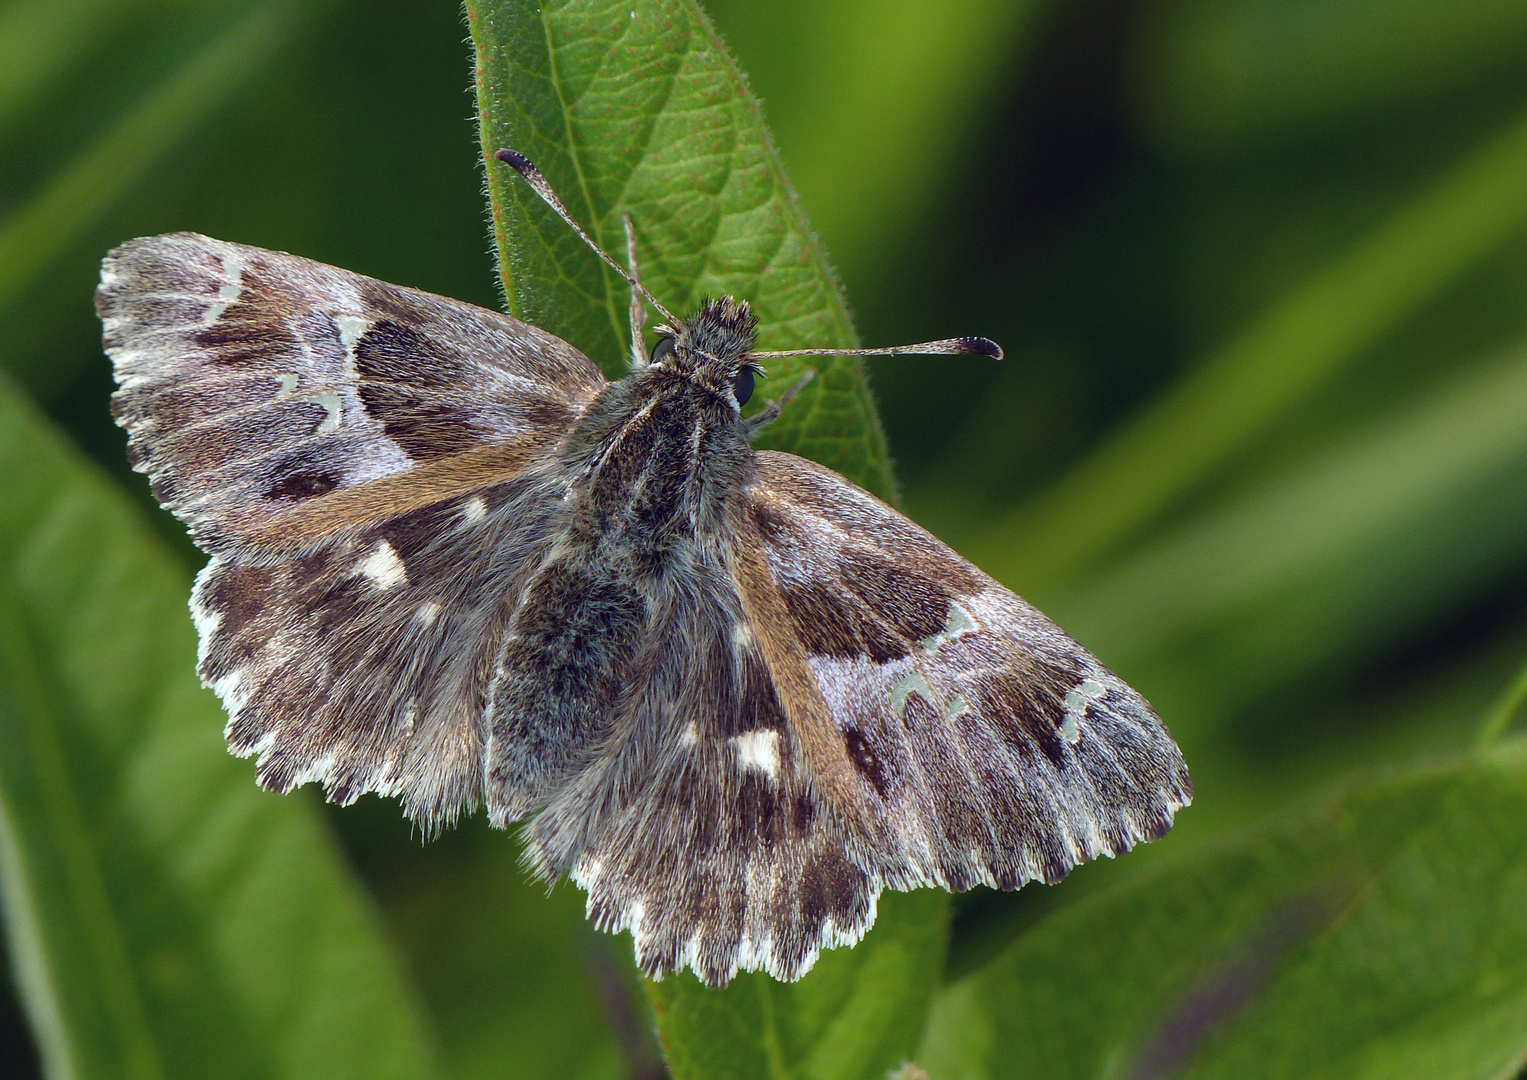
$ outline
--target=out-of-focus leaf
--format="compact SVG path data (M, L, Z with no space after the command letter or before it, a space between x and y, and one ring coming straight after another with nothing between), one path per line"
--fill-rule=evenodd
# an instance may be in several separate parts
M1332 799L1115 892L1096 895L1042 922L984 969L942 993L917 1059L935 1080L986 1080L1001 1077L1238 1078L1434 1078L1438 1080L1506 1080L1527 1060L1527 821L1527 744L1517 741L1493 752L1427 771L1369 780Z
M687 316L704 296L730 294L749 301L760 318L760 349L852 345L856 339L838 288L769 141L759 106L704 15L692 2L617 3L595 0L544 6L492 0L467 4L475 45L484 157L508 145L534 160L575 216L618 260L625 258L621 214L634 218L643 283L673 312ZM613 374L623 371L628 358L627 289L506 165L489 163L488 183L505 287L512 312L571 341ZM883 497L893 488L885 446L859 360L811 358L818 374L759 443L799 453L831 466ZM808 365L800 358L775 362L758 400L787 388Z
M109 207L266 60L286 34L293 15L288 0L275 0L258 6L224 34L208 44L49 181L47 185L0 223L0 310Z
M634 1067L658 1054L627 941L597 934L584 918L583 893L566 882L549 891L520 865L520 844L478 819L407 853L407 862L366 863L367 879L380 884L392 934L411 963L437 1039L443 1075L456 1080L582 1080L644 1080ZM385 818L392 833L407 833L392 799L369 808L371 819ZM338 813L353 816L355 806Z
M1147 669L1197 704L1196 712L1231 716L1233 708L1335 656L1384 642L1444 604L1481 587L1519 554L1527 535L1527 349L1520 346L1503 358L1454 377L1401 411L1320 450L1253 490L1172 532L1109 571L1045 600L1046 608L1113 664L1127 671Z
M942 969L948 903L936 890L920 890L912 894L884 894L872 939L857 948L824 953L811 973L796 985L781 984L761 974L742 975L723 993L705 991L689 973L652 985L652 996L674 1080L702 1080L707 1077L770 1080L876 1080L910 1056Z
M1527 37L1527 7L1514 0L1463 0L1445 5L1389 0L1190 0L1151 7L1138 38L1137 87L1146 125L1170 146L1200 152L1301 133L1374 114L1384 105L1422 103L1478 82L1519 62Z
M49 1075L64 1077L415 1077L431 1074L431 1055L416 1008L366 899L342 863L307 798L278 799L255 788L248 765L227 755L220 734L225 718L213 697L196 685L194 633L185 608L190 582L182 567L153 539L126 500L76 457L6 383L0 383L0 472L7 480L0 515L0 867L10 953Z
M1527 701L1527 666L1524 666L1510 685L1492 705L1480 727L1478 742L1483 747L1489 747L1504 734Z
M1516 233L1527 218L1527 120L1519 120L1346 255L1313 276L1131 422L1119 429L1033 504L1005 514L966 543L966 553L1007 584L1034 591L1083 572L1200 483L1257 435L1286 417L1292 406L1362 354L1377 338Z
M907 228L909 214L920 213L957 165L966 141L992 91L1013 77L1033 25L1049 5L1045 0L914 0L892 4L869 0L825 4L812 0L777 0L771 4L731 0L706 6L747 66L751 85L766 104L771 127L813 221L850 279L858 268L871 273L875 259Z
M127 4L120 0L82 0L64 5L47 0L12 0L0 8L0 141L9 125L32 105L49 82L60 77L70 64L81 56L118 22Z
M701 296L728 292L755 304L763 347L851 343L853 332L834 280L773 152L757 105L699 7L681 0L534 6L472 0L467 9L476 47L484 155L509 145L534 159L572 211L617 258L624 252L620 214L628 211L636 224L643 282L675 312L689 312ZM883 897L879 926L851 952L828 953L802 982L783 987L762 976L742 977L724 991L706 991L688 974L650 988L669 1060L682 1076L709 1076L772 1061L798 1075L866 1076L884 1073L912 1048L914 1026L943 958L944 894ZM580 346L614 375L625 365L626 289L509 169L490 163L489 190L510 309ZM859 363L811 359L819 374L768 433L771 444L820 460L883 495L892 487L884 446ZM805 365L782 361L764 393L788 386Z

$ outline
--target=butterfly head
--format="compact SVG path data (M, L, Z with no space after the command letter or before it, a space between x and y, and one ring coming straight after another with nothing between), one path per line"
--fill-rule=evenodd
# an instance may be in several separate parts
M755 376L761 371L751 359L757 323L757 319L746 302L725 296L704 300L694 317L661 328L662 335L651 353L650 365L668 368L707 389L730 395L738 407L746 403L752 393Z

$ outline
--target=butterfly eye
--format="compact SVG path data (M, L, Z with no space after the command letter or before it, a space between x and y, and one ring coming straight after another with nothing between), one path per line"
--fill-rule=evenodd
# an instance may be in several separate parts
M753 394L755 382L755 370L751 367L744 367L736 375L733 382L733 394L739 406L746 404Z
M657 364L673 356L675 349L675 338L670 335L663 335L656 343L651 352L649 363Z

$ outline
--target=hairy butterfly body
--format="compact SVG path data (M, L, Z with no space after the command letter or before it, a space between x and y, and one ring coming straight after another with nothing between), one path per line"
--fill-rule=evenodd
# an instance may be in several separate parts
M873 922L880 889L1056 881L1077 863L1162 834L1192 791L1179 751L1147 703L1042 615L902 516L831 471L789 454L753 450L750 438L780 407L743 418L760 354L748 305L722 297L680 321L628 279L668 319L650 359L642 351L640 308L633 300L634 370L612 383L571 345L510 317L289 256L182 233L131 241L106 257L97 301L120 387L113 400L134 464L212 558L193 592L201 675L227 705L229 748L257 760L258 782L279 792L316 780L341 804L369 791L401 798L406 813L433 828L481 804L498 827L526 818L528 849L539 872L577 881L600 928L632 931L640 966L654 976L688 966L713 986L746 969L797 979L825 947L856 942ZM970 337L885 352L1000 352ZM509 150L500 154L567 218L534 166Z

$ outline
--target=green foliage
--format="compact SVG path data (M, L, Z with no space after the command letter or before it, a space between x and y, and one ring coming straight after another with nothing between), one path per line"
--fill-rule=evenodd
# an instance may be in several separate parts
M675 1080L717 1076L756 1077L760 1080L836 1080L882 1076L911 1056L942 970L948 907L946 899L930 889L907 895L883 895L876 925L859 947L824 954L808 976L795 984L781 984L761 974L742 975L723 991L707 991L688 973L648 986L668 1063Z
M1363 782L1327 802L1184 860L1133 885L1077 904L976 973L942 991L919 1058L932 1076L967 1079L1014 1075L1014 1056L1021 1055L1023 1074L1059 1078L1092 1076L1511 1077L1522 1061L1527 982L1527 747L1519 744L1443 767Z
M673 311L691 312L702 297L728 294L749 299L758 317L761 349L856 343L841 296L768 139L759 106L699 7L685 4L576 3L539 10L518 2L474 2L466 5L475 45L483 157L507 145L530 156L605 250L624 258L623 213L633 218L642 282ZM614 376L629 366L628 290L511 170L495 164L487 173L501 268L510 311L573 341ZM767 445L821 460L884 496L892 490L886 452L859 361L837 357L822 364L787 416L767 431ZM760 400L795 383L806 366L799 357L777 363L759 393Z
M710 20L689 0L471 0L469 53L453 6L157 0L0 4L0 648L0 904L27 1047L0 997L0 1074L67 1076L654 1076L662 1051L674 1077L881 1078L909 1060L938 1080L1015 1076L1514 1077L1527 1057L1527 752L1511 731L1527 698L1527 236L1527 22L1518 3L1470 0L1460 8L1376 0L1171 0L1147 4L713 0ZM789 986L752 974L718 993L685 975L645 985L631 968L630 943L590 931L577 889L528 882L514 840L474 821L424 846L380 800L333 812L308 793L272 798L221 747L221 709L196 683L186 593L198 556L125 468L88 297L102 251L130 235L186 228L287 250L484 304L496 302L474 160L506 144L528 153L603 245L623 257L622 212L635 220L643 280L674 311L727 291L759 309L765 347L857 341L830 249L872 345L974 331L1004 341L1008 363L897 359L872 369L908 508L1007 583L1022 589L1152 699L1184 745L1199 796L1167 839L1016 895L886 894L872 934ZM618 373L625 363L626 290L505 168L485 172L504 300ZM863 367L829 363L768 435L888 495L895 486ZM475 57L480 142L462 119ZM800 374L780 363L760 401Z
M51 1075L149 1078L210 1075L408 1077L430 1074L430 1053L416 1001L356 882L341 860L311 798L277 799L259 792L220 744L221 712L194 678L195 636L185 617L189 575L146 530L138 514L5 383L0 381L0 470L7 478L0 536L0 744L0 856L10 947L43 1059Z

